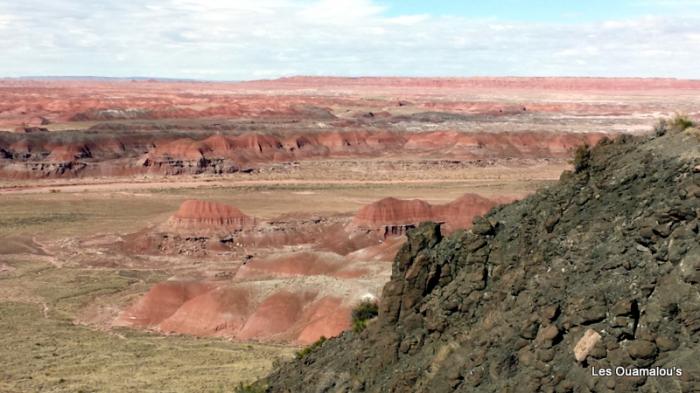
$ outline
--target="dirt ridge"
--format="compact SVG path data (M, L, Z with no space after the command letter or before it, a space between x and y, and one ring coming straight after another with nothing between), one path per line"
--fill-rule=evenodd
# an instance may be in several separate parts
M477 159L514 158L561 159L568 156L573 148L584 143L591 144L604 137L604 133L563 133L533 132L465 133L444 131L405 133L385 131L325 131L321 132L272 134L259 132L226 135L218 133L183 134L179 133L149 135L145 133L115 132L108 136L85 133L59 132L34 135L0 133L0 178L68 178L98 176L131 176L141 174L177 175L182 174L220 174L252 171L267 164L344 157L381 157L399 153L417 156L439 155L443 158L456 157L463 160Z

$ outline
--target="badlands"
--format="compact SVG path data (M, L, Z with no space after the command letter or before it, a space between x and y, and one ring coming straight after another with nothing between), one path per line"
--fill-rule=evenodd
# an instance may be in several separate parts
M300 77L265 81L225 83L106 80L0 80L0 338L0 391L201 391L220 386L222 390L266 376L274 360L291 358L299 348L351 328L351 311L361 300L381 298L382 287L390 280L393 259L410 230L424 221L440 222L445 235L469 228L477 217L554 183L570 165L574 148L623 133L647 134L659 118L679 113L700 117L700 82L669 79L518 78L427 79Z

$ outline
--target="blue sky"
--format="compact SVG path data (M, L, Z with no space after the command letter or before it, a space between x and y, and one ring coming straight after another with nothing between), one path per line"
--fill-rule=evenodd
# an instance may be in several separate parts
M679 11L687 12L690 8L697 12L700 7L700 1L681 1L583 0L578 1L564 0L506 0L492 1L406 0L386 0L377 2L386 7L387 15L418 14L446 15L476 18L536 22L558 22L599 21L612 19L638 17L645 15L677 15Z
M700 78L700 0L547 1L543 0L458 1L376 0L161 0L0 0L0 76L59 75L137 76L229 80L261 79L293 75L374 76L619 76Z

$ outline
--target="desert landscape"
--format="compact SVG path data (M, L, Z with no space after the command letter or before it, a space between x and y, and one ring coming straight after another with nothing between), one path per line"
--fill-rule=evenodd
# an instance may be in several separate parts
M631 185L657 177L643 154L608 148L655 135L665 142L650 142L649 157L685 159L683 166L659 168L658 184L678 172L682 209L654 222L640 252L651 261L664 246L668 257L674 244L659 245L672 234L685 248L674 264L697 257L698 161L696 134L663 135L658 125L661 118L700 119L700 80L615 78L355 78L295 77L247 82L213 82L89 79L0 79L0 338L0 392L104 392L108 391L173 392L231 391L240 383L248 384L267 376L271 391L300 392L298 365L317 361L307 375L321 387L325 382L322 370L336 372L339 391L410 391L401 383L417 382L426 393L476 387L487 377L457 376L448 390L431 383L450 371L436 366L428 379L419 378L396 358L368 362L362 367L393 368L403 377L341 375L340 370L362 362L362 356L352 358L377 334L379 343L409 357L428 351L445 351L438 364L453 356L460 362L501 356L439 349L450 331L453 342L488 341L481 333L463 336L438 326L452 314L449 282L458 278L482 292L481 270L464 273L457 250L466 243L471 264L487 265L483 249L500 258L523 258L540 243L512 228L546 228L544 238L563 237L562 226L577 233L594 249L594 236L575 226L585 224L567 216L575 186L586 202L642 195L645 188L615 188L621 176ZM564 328L560 320L556 332L540 332L555 322L565 304L557 304L546 323L534 320L525 328L536 358L556 354L538 352L540 341L551 347L560 343ZM518 307L517 293L539 296L529 285L546 273L499 268L513 298L492 290ZM581 147L603 146L591 165L617 165L616 157L625 157L614 180L592 171L589 185L575 156ZM362 331L353 327L353 309L364 302L379 303L379 319ZM532 254L563 270L568 253L537 248ZM426 262L415 271L408 269L426 246L450 262ZM698 331L694 311L683 308L683 336ZM697 295L697 274L682 272L680 280ZM602 321L596 317L581 323L568 321L572 336L585 326ZM609 212L596 204L588 216L607 221ZM538 200L549 192L557 197L558 209ZM637 160L648 166L648 175L627 169ZM510 375L501 363L489 378ZM458 302L473 305L479 303L465 292ZM320 350L308 356L303 348L320 342ZM438 318L433 302L450 309ZM450 326L494 327L461 321ZM691 356L697 348L688 343L682 356ZM550 298L533 308L555 307ZM631 319L632 304L618 316ZM493 330L504 338L513 332ZM330 358L349 349L347 357ZM637 201L625 201L630 212ZM644 194L655 203L661 197Z

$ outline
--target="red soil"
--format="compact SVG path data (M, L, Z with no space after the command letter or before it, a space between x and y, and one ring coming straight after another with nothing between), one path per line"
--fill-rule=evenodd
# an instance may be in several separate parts
M305 312L304 319L308 323L299 334L296 340L299 344L307 345L316 341L322 336L328 338L336 336L341 332L348 329L350 325L351 308L344 305L342 299L331 297L324 297L307 308Z
M123 312L113 324L202 336L220 336L238 339L308 344L315 341L321 336L332 337L349 328L350 309L348 293L379 291L380 282L370 284L370 273L381 271L382 266L366 263L377 261L381 255L387 262L400 244L387 240L384 248L375 250L372 246L366 259L361 258L357 251L352 258L329 251L320 251L313 248L309 251L274 255L266 258L255 258L244 263L229 283L187 283L167 282L156 285L137 302ZM246 228L240 226L238 220L248 217L232 206L202 201L186 201L164 226L168 229L180 226L212 229L231 225L243 230L234 234L236 244L262 236L269 231L280 234L287 230L316 234L317 246L324 250L330 245L350 252L365 244L377 245L377 237L345 229L341 223L330 219L282 217ZM134 235L136 246L153 247L146 232ZM343 239L350 244L343 245ZM186 243L183 237L179 242Z
M81 158L88 158L91 154L89 149L85 146L78 145L72 144L67 145L60 145L50 146L50 153L47 158L47 161L54 162L71 162ZM21 146L25 146L22 143Z
M288 78L279 80L238 83L191 83L76 81L0 81L0 129L21 129L22 133L0 133L0 178L103 176L127 176L139 174L226 173L256 169L266 163L334 157L375 157L407 154L466 160L498 158L566 158L571 148L583 142L593 143L604 134L559 133L552 125L553 115L561 118L562 130L592 132L626 129L635 132L655 117L679 111L697 115L700 81L665 79L537 78ZM92 127L90 133L52 131L57 130ZM583 129L569 125L579 120L591 126ZM672 93L681 90L682 100Z
M473 194L466 194L455 201L442 205L433 205L421 200L401 200L394 198L386 198L366 206L359 210L352 222L355 227L377 231L385 237L398 235L402 235L409 229L424 221L434 221L444 223L443 230L448 233L461 228L468 228L471 224L474 217L482 215L498 204L498 202Z
M385 239L380 243L373 246L357 250L347 255L347 258L352 261L391 261L404 243L405 239L402 237L395 236L397 237L389 237Z
M370 78L345 78L300 77L275 80L238 83L182 83L142 81L44 81L0 80L0 125L12 129L19 126L37 126L66 121L222 117L228 118L274 116L298 117L311 116L333 118L326 108L339 105L362 106L356 100L358 95L371 96L379 92L397 94L400 98L393 103L409 101L422 106L425 93L444 92L469 97L484 91L497 93L519 91L615 94L632 92L641 95L657 94L674 90L694 91L700 89L700 81L692 80L623 78ZM496 102L461 102L461 108L484 111L515 106ZM525 101L516 107L525 106L529 110L543 110L560 112L572 109L569 103L553 102L539 108L533 103ZM583 113L609 112L609 104L579 103L575 108ZM627 113L638 108L637 104L617 108Z
M404 147L408 149L423 150L439 150L448 156L464 156L472 158L513 157L541 158L548 157L568 157L573 148L585 143L592 145L603 138L606 134L598 133L575 134L570 133L521 132L517 133L504 132L498 133L467 133L451 131L411 134Z
M287 217L260 223L254 228L244 226L250 219L234 207L205 201L186 201L170 220L168 225L204 228L230 227L243 229L236 235L236 242L263 234L266 227L275 228L272 233L285 232L286 226L300 224L296 231L315 233L319 235L309 251L289 253L248 260L237 271L231 282L225 284L168 282L154 286L142 299L122 313L115 324L156 329L163 332L173 332L204 336L221 336L244 340L307 343L315 342L320 336L332 337L350 327L351 293L372 291L374 275L379 274L391 265L381 263L391 260L403 242L403 237L388 237L381 241L375 230L386 236L399 234L425 220L442 221L447 232L468 227L475 216L483 214L499 202L471 194L467 194L452 202L436 206L420 200L403 200L387 198L362 208L348 227L344 228L337 222ZM322 250L329 245L348 251L347 255Z
M235 207L216 202L197 200L186 200L181 205L177 212L170 218L168 225L173 229L180 231L200 231L204 230L231 231L237 231L253 227L255 224L255 220L245 214Z
M285 334L293 334L292 330L295 324L301 322L304 309L316 296L316 294L310 293L293 293L286 291L281 291L270 296L262 302L248 319L245 325L238 333L237 337L244 340L257 339L268 339Z
M152 287L147 294L131 307L122 312L115 323L117 325L123 325L143 327L151 327L156 325L165 319L171 316L188 301L212 290L213 286L205 283L197 282L163 282Z
M144 134L103 137L86 134L76 138L81 142L62 143L60 134L48 133L33 137L0 134L0 177L20 178L98 176L120 176L149 173L169 174L228 173L257 167L269 162L284 162L332 157L371 157L408 155L466 160L503 158L567 158L574 147L584 143L592 144L604 137L603 133L500 132L479 134L447 131L405 133L378 131L333 131L279 136L262 134L214 135L200 139L169 136L151 136Z
M255 309L251 292L245 288L231 287L223 287L211 290L187 301L173 314L159 323L157 328L164 332L174 332L202 336L235 336L244 325L249 314Z
M485 214L495 206L506 201L504 200L494 200L485 198L475 194L466 194L456 200L446 204L433 206L433 211L435 216L435 220L444 222L443 232L450 233L458 229L463 229L471 227L473 219L477 216Z
M350 307L346 306L339 297L320 296L315 292L281 289L259 300L254 288L235 285L215 287L209 284L163 283L155 286L138 302L119 316L113 325L151 328L167 333L180 333L201 336L221 336L244 340L291 342L304 344L316 341L320 336L334 337L349 327L350 317Z
M366 270L354 268L347 260L336 254L330 253L306 252L299 252L286 255L279 255L264 259L256 259L248 262L237 271L236 278L244 280L257 279L266 279L278 277L309 276L314 276L318 275L345 278L352 278L361 276L366 274Z
M583 143L593 144L606 135L601 133L579 134L557 134L541 132L471 134L456 132L435 132L413 133L404 136L398 133L360 131L320 132L307 135L295 135L282 138L269 135L247 134L235 137L217 135L198 142L192 139L180 139L155 148L148 156L156 163L166 159L184 160L215 159L230 159L240 165L254 163L300 159L309 159L330 156L377 156L392 152L407 150L412 153L431 153L440 151L445 156L468 158L513 157L567 157L571 149ZM217 148L211 146L213 137L217 143ZM290 143L290 138L296 142Z

